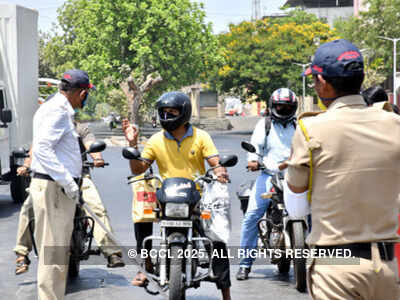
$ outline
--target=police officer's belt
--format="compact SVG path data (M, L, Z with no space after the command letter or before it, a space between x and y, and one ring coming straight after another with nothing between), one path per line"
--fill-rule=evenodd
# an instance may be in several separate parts
M371 260L371 243L353 243L351 244L338 245L330 246L316 246L317 249L327 249L329 250L346 249L350 250L353 257L357 257L366 259ZM377 242L380 255L382 260L389 261L393 260L394 256L394 247L395 243L391 242Z
M46 174L34 172L36 173L33 174L33 178L41 179L45 180L54 181L54 179L50 176ZM79 183L79 178L73 178L76 183Z

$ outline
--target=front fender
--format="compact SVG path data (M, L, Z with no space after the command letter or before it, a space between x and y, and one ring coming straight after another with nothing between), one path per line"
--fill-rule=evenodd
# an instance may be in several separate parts
M187 239L186 240L186 236L181 233L177 232L174 232L170 234L167 239L168 240L168 244L185 244Z

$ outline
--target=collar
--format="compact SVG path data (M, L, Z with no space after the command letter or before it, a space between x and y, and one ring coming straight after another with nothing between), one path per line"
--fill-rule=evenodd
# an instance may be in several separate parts
M327 111L338 109L345 107L354 106L361 106L365 107L366 105L364 100L362 96L360 95L348 95L346 96L340 97L335 100L331 103L327 109Z
M65 95L64 95L59 92L58 93L59 96L62 100L62 104L66 107L67 111L71 117L74 117L75 113L75 111Z
M192 136L193 136L193 128L191 124L188 124L188 127L186 132L182 138L181 141L178 141L172 134L165 130L164 131L164 136L168 139L173 140L177 140L175 141L181 142L186 138Z

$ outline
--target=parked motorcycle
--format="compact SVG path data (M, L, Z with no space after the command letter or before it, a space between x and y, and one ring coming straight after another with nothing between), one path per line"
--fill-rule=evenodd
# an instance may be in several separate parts
M68 270L68 278L75 278L79 275L80 265L80 261L84 260L88 260L90 255L100 255L100 248L92 249L93 232L95 224L95 222L93 218L87 215L81 207L84 202L81 191L80 196L80 204L76 205L73 230L71 238L70 249L71 254L70 254ZM86 154L105 151L106 145L103 141L97 141L91 144L89 149L82 154L82 158L86 157ZM29 224L29 229L35 254L38 255L37 249L33 233L34 219L32 219ZM95 163L87 161L87 159L83 161L83 167L93 168ZM79 183L80 188L82 186L82 177ZM105 167L110 164L104 163Z
M260 219L258 223L259 236L265 248L274 250L274 254L280 251L281 255L272 255L271 259L271 263L276 264L280 273L289 273L291 261L293 261L295 284L296 289L300 292L306 291L306 258L302 257L302 249L306 249L305 239L307 232L307 218L297 219L290 218L285 208L283 196L283 191L284 171L272 175L272 186L271 191L262 195L262 197L271 199L264 218ZM256 153L255 147L251 144L247 142L242 142L242 148L251 153ZM284 255L287 249L293 250L292 255ZM267 170L261 161L261 169Z
M207 253L213 253L213 241L201 234L200 218L210 218L209 212L200 212L200 194L196 187L196 183L200 185L204 182L209 183L215 180L210 172L215 168L210 168L204 176L197 177L194 181L184 178L168 178L164 180L154 174L150 165L143 178L137 179L133 176L128 177L130 183L144 180L146 181L156 179L160 182L161 186L156 192L157 208L153 210L160 221L160 235L153 235L144 239L142 248L145 249L146 243L151 240L158 240L160 245L154 265L154 272L146 274L154 279L163 291L169 290L169 300L185 300L186 289L199 287L201 281L215 279L212 270L212 261ZM123 158L141 160L140 153L137 149L128 147L123 149ZM237 164L237 155L229 155L221 157L220 166L231 167ZM153 295L158 293L149 290L146 285L146 291ZM204 251L204 244L208 251ZM201 270L204 266L207 270Z

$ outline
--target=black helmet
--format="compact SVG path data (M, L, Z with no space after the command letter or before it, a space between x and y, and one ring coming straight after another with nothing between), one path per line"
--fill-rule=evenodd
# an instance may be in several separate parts
M176 129L183 124L188 123L191 117L192 110L190 98L185 94L181 92L174 91L165 93L156 101L156 106L158 113L161 126L167 131L172 131ZM173 108L179 110L179 115L175 117L170 117L163 114L163 108Z
M363 97L368 106L369 106L377 102L388 101L388 96L385 91L381 86L374 86L362 91L361 94Z
M276 121L285 125L294 119L298 104L296 96L294 92L287 88L281 88L274 91L271 96L269 100L269 107L271 111L271 118ZM278 105L285 105L284 109L278 111L276 107Z

